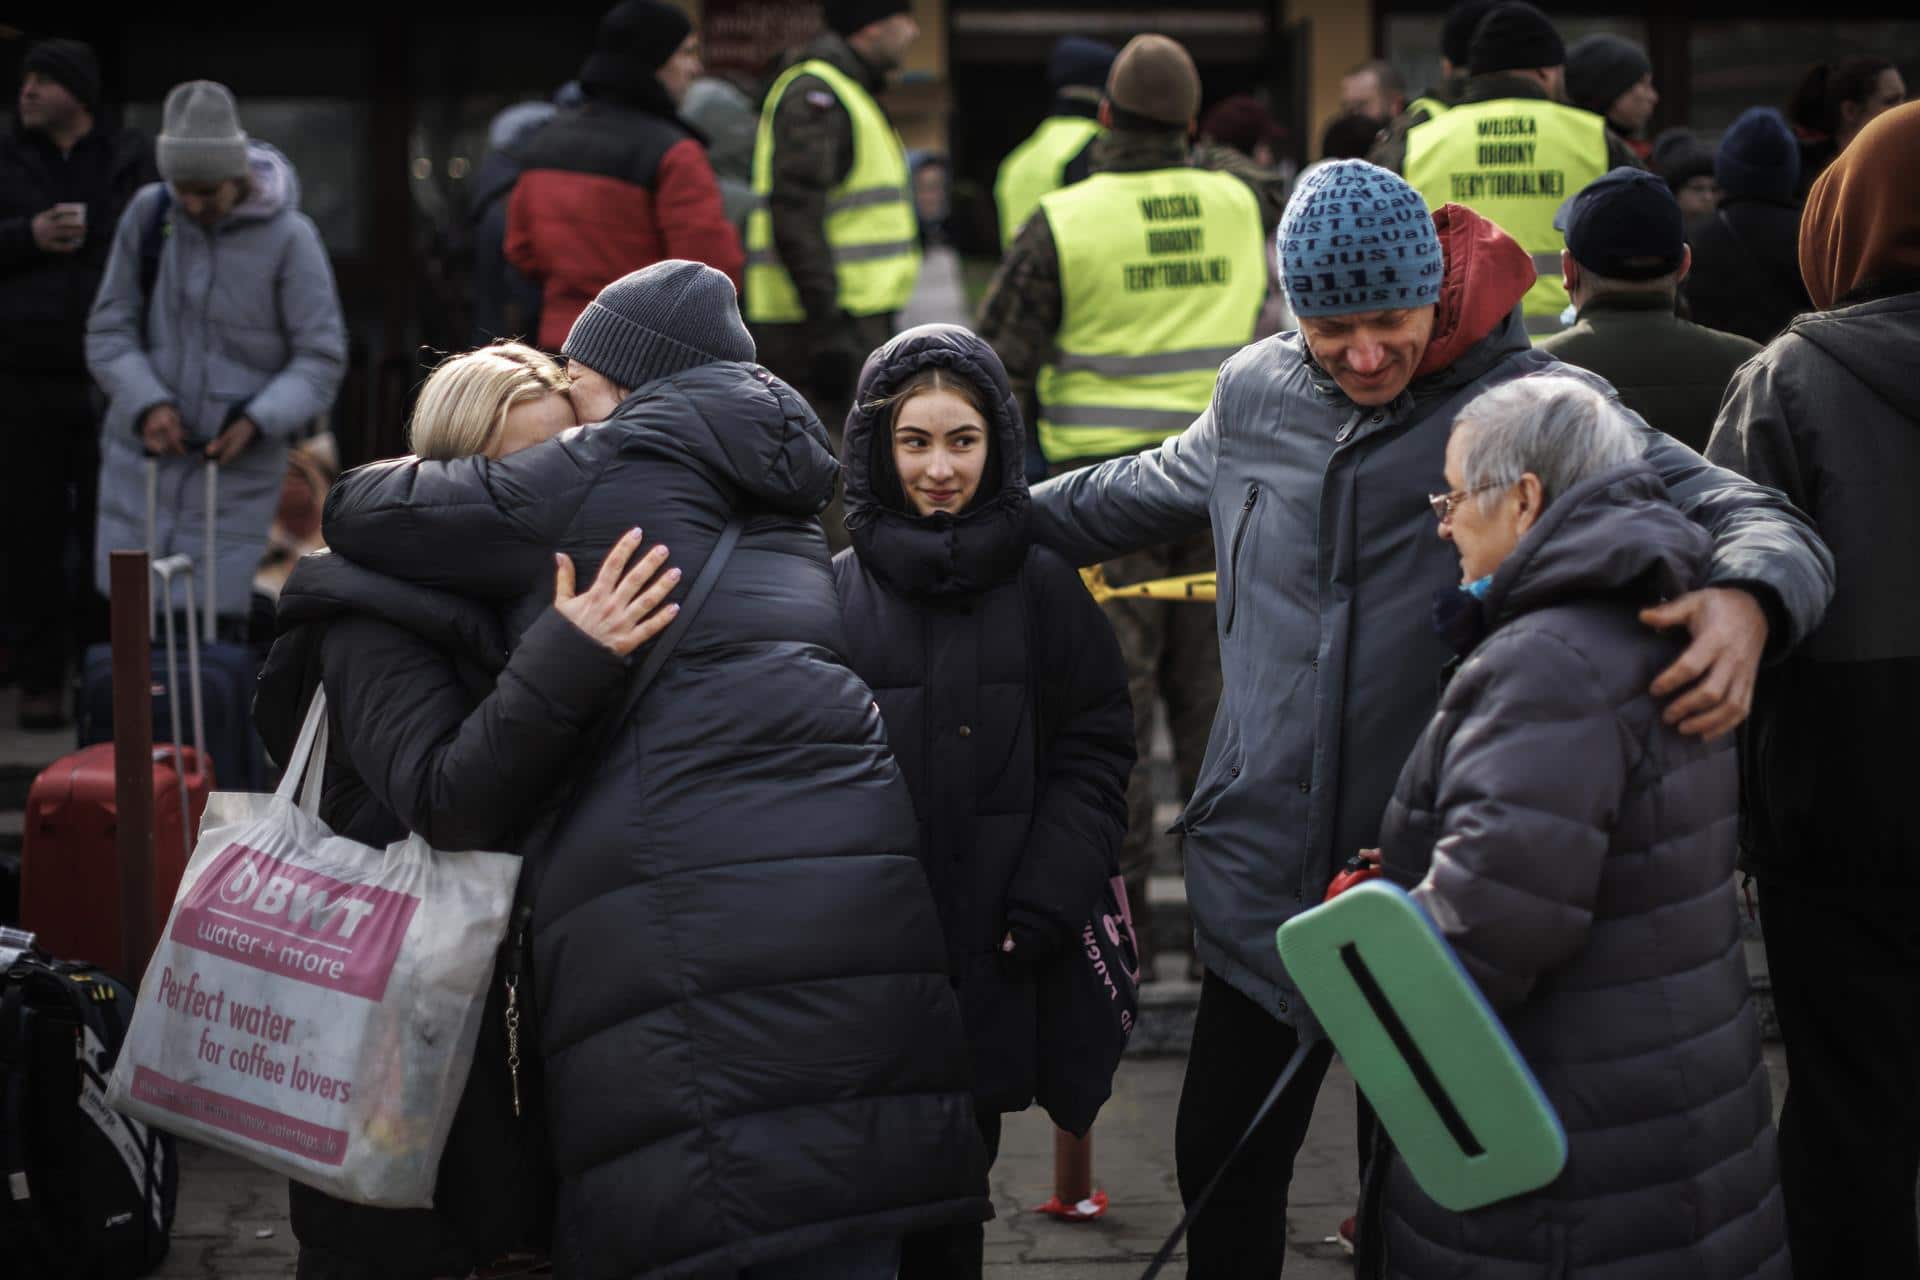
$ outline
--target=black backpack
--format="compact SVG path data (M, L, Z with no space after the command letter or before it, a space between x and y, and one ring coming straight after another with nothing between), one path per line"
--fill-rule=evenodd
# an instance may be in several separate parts
M35 950L18 954L0 975L0 1180L0 1254L6 1274L64 1280L120 1280L144 1275L158 1266L167 1253L177 1194L177 1157L173 1138L108 1108L106 1083L134 1010L134 996L125 986L91 964L52 960Z

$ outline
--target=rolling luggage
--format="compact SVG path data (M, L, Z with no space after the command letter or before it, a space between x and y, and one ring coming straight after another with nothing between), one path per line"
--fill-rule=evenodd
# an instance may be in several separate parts
M122 957L115 843L116 797L114 745L106 743L86 747L53 763L36 778L29 792L23 839L20 896L20 919L56 955L83 957L111 972L126 973L142 959ZM160 583L166 642L154 665L164 664L170 734L154 735L154 920L167 918L198 831L216 771L204 750L203 681L191 586L186 593L188 691L195 746L183 746L180 687L175 637L174 580L183 577L192 582L193 566L185 557L172 557L152 565Z
M208 461L205 465L205 539L203 555L195 565L202 603L201 708L205 729L203 741L223 788L239 791L266 790L268 774L264 751L252 723L251 710L261 663L260 655L249 645L219 642L217 629L216 600L216 520L219 466ZM81 747L112 740L111 647L97 644L85 653L76 716ZM168 739L167 728L171 713L161 655L154 653L155 714L153 736L155 743ZM147 474L148 554L154 555L158 497L158 462L150 459Z

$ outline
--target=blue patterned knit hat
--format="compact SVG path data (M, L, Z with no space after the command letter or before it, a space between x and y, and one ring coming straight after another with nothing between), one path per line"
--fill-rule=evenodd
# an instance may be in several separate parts
M1297 316L1317 316L1421 307L1438 302L1445 265L1437 232L1423 197L1392 171L1357 159L1317 164L1303 175L1287 206L1277 234L1278 255L1288 301Z

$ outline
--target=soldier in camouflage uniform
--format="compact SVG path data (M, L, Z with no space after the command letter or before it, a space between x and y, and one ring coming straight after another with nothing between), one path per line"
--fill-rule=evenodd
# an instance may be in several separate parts
M895 332L895 314L852 316L841 310L835 264L825 228L830 192L846 180L854 163L854 126L848 111L823 80L808 74L795 81L777 104L772 123L772 189L768 199L775 250L794 283L807 317L802 323L760 323L752 326L760 362L803 394L828 430L837 456L858 373L868 353L883 345ZM814 59L825 61L877 97L919 33L905 0L828 0L824 8L828 29L784 59L783 68ZM822 519L831 547L836 551L847 544L838 489Z
M1134 599L1107 601L1103 606L1118 635L1128 668L1139 755L1128 788L1128 828L1120 857L1141 947L1143 980L1153 977L1151 927L1146 891L1156 833L1147 756L1156 699L1165 700L1181 802L1192 794L1221 692L1220 659L1213 611L1199 604ZM976 328L1001 357L1028 423L1040 421L1036 387L1041 369L1053 359L1063 311L1059 255L1051 225L1041 209L1019 231L982 302ZM1285 178L1227 146L1209 143L1193 148L1180 131L1113 109L1114 80L1110 76L1102 118L1109 128L1083 152L1087 173L1127 173L1189 167L1229 173L1245 182L1255 195L1265 238L1271 239L1286 202ZM1116 585L1214 570L1212 534L1131 554L1103 565L1108 583ZM1054 474L1105 461L1104 457L1049 458Z

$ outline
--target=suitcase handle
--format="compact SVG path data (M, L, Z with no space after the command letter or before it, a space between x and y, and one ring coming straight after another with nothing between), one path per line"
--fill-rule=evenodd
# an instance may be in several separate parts
M198 631L193 598L193 563L187 556L172 556L152 563L151 570L162 584L165 645L167 654L172 740L176 745L182 742L179 668L176 648L174 582L177 577L186 577L186 611L187 652L195 758L195 778L204 778L208 765L204 734L204 713ZM183 762L177 759L175 772L180 798L183 849L192 850L194 843L187 771Z
M203 630L211 644L217 636L217 514L219 463L204 457L202 463L205 470L204 519L204 565L202 571L205 581ZM157 519L159 488L159 458L149 457L147 461L146 490L147 502L146 545L149 557L157 557ZM150 617L150 640L154 634Z

